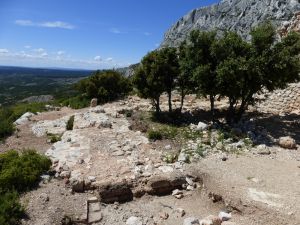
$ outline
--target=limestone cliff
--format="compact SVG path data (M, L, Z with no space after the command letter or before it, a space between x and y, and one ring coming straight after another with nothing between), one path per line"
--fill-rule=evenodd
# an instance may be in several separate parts
M180 42L186 38L190 31L195 29L204 30L212 30L212 29L236 31L245 38L249 40L250 36L249 35L251 28L256 26L263 21L270 20L277 28L287 26L295 15L295 13L300 12L300 0L223 0L219 3L214 5L193 10L178 21L166 32L164 40L161 45L161 47L166 46L177 46Z

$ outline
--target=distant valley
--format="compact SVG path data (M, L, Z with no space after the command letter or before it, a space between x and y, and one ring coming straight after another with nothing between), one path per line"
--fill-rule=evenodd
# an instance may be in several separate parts
M56 69L42 69L34 68L14 67L0 66L0 105L10 105L22 100L31 96L48 95L61 96L70 94L72 90L71 86L79 80L88 76L93 72L89 70Z

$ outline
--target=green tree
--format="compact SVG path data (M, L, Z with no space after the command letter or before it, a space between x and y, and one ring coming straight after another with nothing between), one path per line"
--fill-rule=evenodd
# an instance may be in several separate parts
M100 103L103 103L115 100L128 94L131 90L131 85L129 79L123 76L116 71L112 70L105 71L98 71L94 73L91 77L81 80L76 86L77 89L86 95L90 98L97 98Z
M139 96L143 98L150 98L152 101L155 107L157 115L161 110L160 109L160 98L161 94L165 91L164 84L164 80L162 75L160 72L158 62L158 53L157 51L153 51L149 53L142 59L140 66L136 69L133 79L133 83L137 89L139 93Z
M284 88L289 83L299 80L299 73L300 35L296 33L291 33L280 41L276 41L275 37L276 33L274 27L268 23L265 23L251 31L252 38L251 43L247 43L238 35L234 33L228 33L215 44L214 51L217 59L219 60L217 68L217 79L220 92L222 96L228 97L229 101L229 107L227 120L231 123L240 120L242 116L250 105L256 104L254 96L266 89L270 91L280 88Z
M158 51L158 58L159 70L161 74L163 77L164 86L168 96L168 100L169 112L172 112L172 91L175 87L175 81L177 78L179 74L179 64L178 60L177 49L168 47L169 48L164 48Z
M181 112L183 107L185 96L190 93L193 93L195 87L195 83L194 83L192 78L193 70L193 66L192 64L193 62L190 57L190 49L189 49L186 41L182 42L179 48L179 72L176 84L181 96L180 112Z
M236 109L239 104L239 100L242 101L241 105L244 109L245 102L250 102L251 99L248 99L249 94L253 88L253 90L260 86L260 81L256 80L257 74L253 74L249 73L249 70L251 62L250 58L251 54L251 45L244 40L237 34L232 32L228 32L215 43L212 50L214 55L217 60L216 75L216 81L218 89L219 94L228 98L229 102L229 106L227 118L229 121L233 119Z
M192 72L194 84L196 87L196 91L199 95L208 96L210 100L212 117L213 121L215 116L215 100L219 92L216 80L216 74L217 60L212 52L214 43L217 41L216 31L204 32L196 30L192 31L189 37L189 43L186 48L187 48L187 58L181 65L182 72L187 74ZM193 86L190 83L188 86L190 88Z
M175 79L177 78L179 71L178 57L175 48L164 48L159 50L153 51L147 54L142 60L140 66L136 70L135 74L133 78L133 82L139 92L139 95L144 98L149 98L152 100L156 110L156 114L160 112L160 97L163 92L167 92L168 96L169 110L170 113L172 110L172 100L171 102L172 95L172 91L175 86Z

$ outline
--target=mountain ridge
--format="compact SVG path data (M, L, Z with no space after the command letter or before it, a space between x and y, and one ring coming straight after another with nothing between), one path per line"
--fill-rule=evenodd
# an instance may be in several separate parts
M249 40L250 36L249 34L252 28L264 21L269 20L278 28L291 20L295 13L300 11L300 0L266 0L262 1L254 0L221 0L219 3L195 9L191 11L176 22L165 34L164 39L160 47L164 47L168 46L175 47L179 45L188 35L193 30L211 30L216 29L220 31L229 30L237 32L246 39Z

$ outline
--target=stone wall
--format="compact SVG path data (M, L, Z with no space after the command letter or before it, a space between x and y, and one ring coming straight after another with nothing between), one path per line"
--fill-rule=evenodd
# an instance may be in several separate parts
M259 99L262 101L259 103L257 103L256 107L259 111L271 113L293 113L300 114L300 82L298 83L294 83L288 86L288 88L281 90L277 90L273 92L267 92L259 96Z

